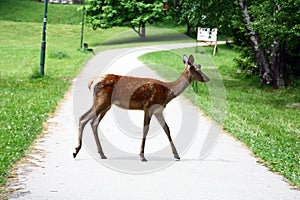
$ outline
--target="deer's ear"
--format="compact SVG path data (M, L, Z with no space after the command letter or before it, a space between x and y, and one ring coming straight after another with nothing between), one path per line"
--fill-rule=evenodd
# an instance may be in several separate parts
M190 55L188 59L188 63L192 65L194 64L194 59L193 55Z
M188 59L186 55L184 55L183 58L183 63L186 64L188 63Z

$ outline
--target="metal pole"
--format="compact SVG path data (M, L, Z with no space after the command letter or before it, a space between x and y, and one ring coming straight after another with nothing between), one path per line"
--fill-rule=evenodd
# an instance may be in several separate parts
M84 0L80 1L82 2L82 21L81 34L81 38L80 47L82 50L83 45L83 41L84 27L84 21L85 7L85 1Z
M40 75L43 76L44 76L44 68L45 58L46 42L46 30L47 16L48 0L44 0L44 14L43 23L42 40L41 45L40 62Z

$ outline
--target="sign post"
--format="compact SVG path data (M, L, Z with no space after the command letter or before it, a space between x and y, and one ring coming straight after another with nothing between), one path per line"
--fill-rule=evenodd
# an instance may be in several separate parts
M44 70L45 58L46 42L46 32L47 16L48 0L44 0L44 14L43 23L42 40L41 45L40 62L40 75L43 76L44 76Z

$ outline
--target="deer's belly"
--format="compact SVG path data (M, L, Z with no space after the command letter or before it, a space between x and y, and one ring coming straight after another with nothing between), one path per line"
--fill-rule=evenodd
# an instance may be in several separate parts
M163 107L166 105L167 96L163 86L153 83L149 83L141 85L137 85L133 84L130 88L125 82L123 85L125 87L115 87L112 96L112 103L119 107L124 108L122 109L143 110L147 110L151 109L154 105L159 105Z
M124 109L137 110L144 110L148 108L149 104L150 103L146 100L148 99L138 99L140 100L132 99L114 99L113 104L119 107Z
M141 96L137 97L117 99L114 99L112 103L117 106L124 109L135 110L150 110L152 109L157 110L161 110L165 108L165 101L160 101L156 98L146 97L148 98L142 97L144 96Z

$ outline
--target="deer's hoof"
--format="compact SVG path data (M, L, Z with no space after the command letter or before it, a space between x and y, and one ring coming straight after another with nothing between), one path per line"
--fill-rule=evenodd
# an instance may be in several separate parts
M106 159L108 158L104 155L101 155L101 159Z
M145 157L139 159L143 162L147 162L147 158L146 160Z
M147 160L144 156L144 154L140 154L140 160L143 162L147 162Z
M179 155L174 155L174 157L176 160L180 160L180 159Z
M73 158L77 158L76 157L81 148L81 146L75 148L75 152L73 154Z
M79 151L78 148L76 148L74 153L73 154L73 158L75 159Z

